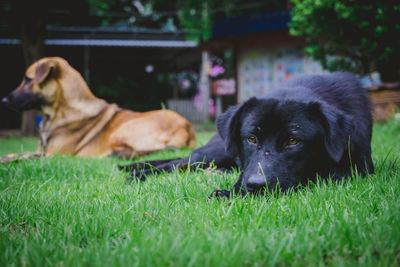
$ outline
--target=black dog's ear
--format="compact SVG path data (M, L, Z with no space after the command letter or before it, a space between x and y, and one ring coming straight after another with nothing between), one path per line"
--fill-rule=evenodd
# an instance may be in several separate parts
M225 149L231 154L237 154L238 150L237 149L237 145L235 141L233 141L237 139L237 134L239 126L239 118L238 113L242 105L237 105L230 107L222 114L217 118L217 131L220 136L225 143Z
M349 143L350 137L354 129L354 125L352 119L347 115L340 111L326 105L317 103L312 104L312 109L314 112L317 111L317 115L322 122L325 133L324 141L325 147L329 155L334 161L339 162L343 156L344 152L347 151Z
M251 98L251 99L242 104L236 105L229 108L222 114L217 118L217 129L218 133L224 141L225 145L226 151L233 155L238 154L238 144L240 140L240 124L241 126L240 118L240 114L245 107L251 105L257 98Z

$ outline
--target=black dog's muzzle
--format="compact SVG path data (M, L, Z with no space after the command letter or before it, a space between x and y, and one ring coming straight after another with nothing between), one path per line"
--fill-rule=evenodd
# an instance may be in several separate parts
M265 189L266 185L266 179L264 176L260 175L252 175L247 179L246 184L246 188L248 192L252 193Z

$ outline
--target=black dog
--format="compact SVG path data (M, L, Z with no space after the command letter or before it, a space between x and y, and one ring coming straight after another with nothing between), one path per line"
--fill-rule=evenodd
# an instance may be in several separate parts
M306 75L291 79L262 98L253 98L242 104L231 107L217 119L217 133L204 147L194 150L189 158L144 162L123 167L131 171L132 175L141 178L150 173L165 171L170 171L174 168L189 165L203 167L212 162L219 168L224 169L239 167L242 172L232 191L241 194L261 192L265 189L273 190L278 186L283 191L315 179L317 175L337 179L348 176L354 171L363 175L373 172L374 166L371 157L371 141L372 121L369 102L366 91L361 87L360 82L355 76L347 73L335 73L324 75ZM213 196L229 197L231 191L219 190L213 192Z

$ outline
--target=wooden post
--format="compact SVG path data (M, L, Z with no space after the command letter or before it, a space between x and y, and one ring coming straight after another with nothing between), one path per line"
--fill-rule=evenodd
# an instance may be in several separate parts
M90 87L90 65L89 67L90 63L90 51L89 46L85 46L84 49L84 77L89 87Z
M208 122L210 118L209 117L209 110L210 88L210 82L209 73L210 67L209 54L207 51L203 51L202 54L202 58L200 74L200 83L199 85L202 102L202 121L204 122Z
M179 82L176 74L174 74L173 83L173 98L177 103L177 101L179 97Z
M38 116L38 112L35 110L29 110L31 111L27 111L23 112L21 128L21 133L24 135L35 135L36 133L36 117Z
M220 95L216 96L216 110L215 115L216 119L220 114L221 116L223 108L222 105L222 96L218 96Z

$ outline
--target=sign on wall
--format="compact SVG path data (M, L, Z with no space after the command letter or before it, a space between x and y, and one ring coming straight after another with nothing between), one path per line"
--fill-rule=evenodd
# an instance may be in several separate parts
M231 78L229 79L219 79L212 82L212 89L213 95L218 96L229 95L233 95L237 92L236 91L235 79Z

